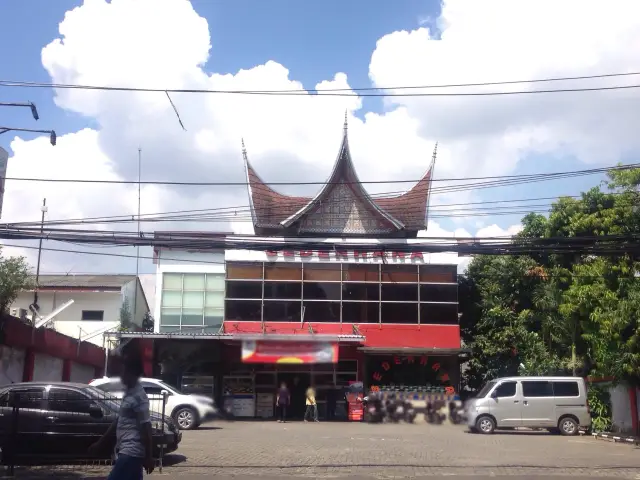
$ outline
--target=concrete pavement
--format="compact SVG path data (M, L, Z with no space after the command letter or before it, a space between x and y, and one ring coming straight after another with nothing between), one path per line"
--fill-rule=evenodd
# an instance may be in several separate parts
M640 480L640 449L633 446L610 443L590 437L563 437L541 432L505 432L487 436L467 433L465 427L393 424L374 425L358 423L316 423L235 422L208 424L197 430L184 432L179 450L166 458L162 474L157 470L149 478L177 478L181 480L211 478L234 478L252 475L265 479L276 478L342 478L359 479L472 477L478 479L500 476L516 476L521 479L547 477L601 478L610 477ZM69 475L78 478L105 476L109 469L68 466L66 471L57 473L58 478Z

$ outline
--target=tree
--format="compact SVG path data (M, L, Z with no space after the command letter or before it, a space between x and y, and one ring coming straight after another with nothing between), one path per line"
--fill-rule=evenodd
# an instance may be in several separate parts
M119 326L120 331L128 331L131 327L133 323L132 320L132 315L128 299L124 297L120 310L119 314L120 328Z
M7 313L9 307L15 300L21 291L32 289L34 285L31 275L30 267L24 257L3 257L0 249L0 312Z

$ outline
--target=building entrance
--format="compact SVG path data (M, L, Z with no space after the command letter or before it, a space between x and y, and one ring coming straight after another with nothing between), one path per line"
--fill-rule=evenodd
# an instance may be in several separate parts
M289 407L287 417L291 419L299 420L303 418L306 407L306 391L311 384L311 374L308 372L277 372L277 381L278 389L282 382L286 383L286 384L291 396L291 404Z

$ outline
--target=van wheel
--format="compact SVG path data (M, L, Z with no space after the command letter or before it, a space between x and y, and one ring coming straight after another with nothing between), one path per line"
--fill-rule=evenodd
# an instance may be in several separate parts
M579 426L577 422L573 418L569 417L565 417L560 419L559 424L559 429L561 434L565 436L573 436L579 434Z
M487 416L483 416L478 418L476 422L476 428L480 433L485 434L492 434L494 431L496 426L495 421L491 417Z
M194 409L188 407L184 407L179 409L175 412L174 417L175 422L181 430L190 430L196 428L198 424L197 419L197 414Z

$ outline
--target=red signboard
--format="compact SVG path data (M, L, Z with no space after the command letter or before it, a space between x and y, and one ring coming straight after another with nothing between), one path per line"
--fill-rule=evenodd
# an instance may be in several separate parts
M306 342L284 341L243 341L242 346L242 362L247 363L263 363L296 364L337 363L338 359L338 344L334 342Z

